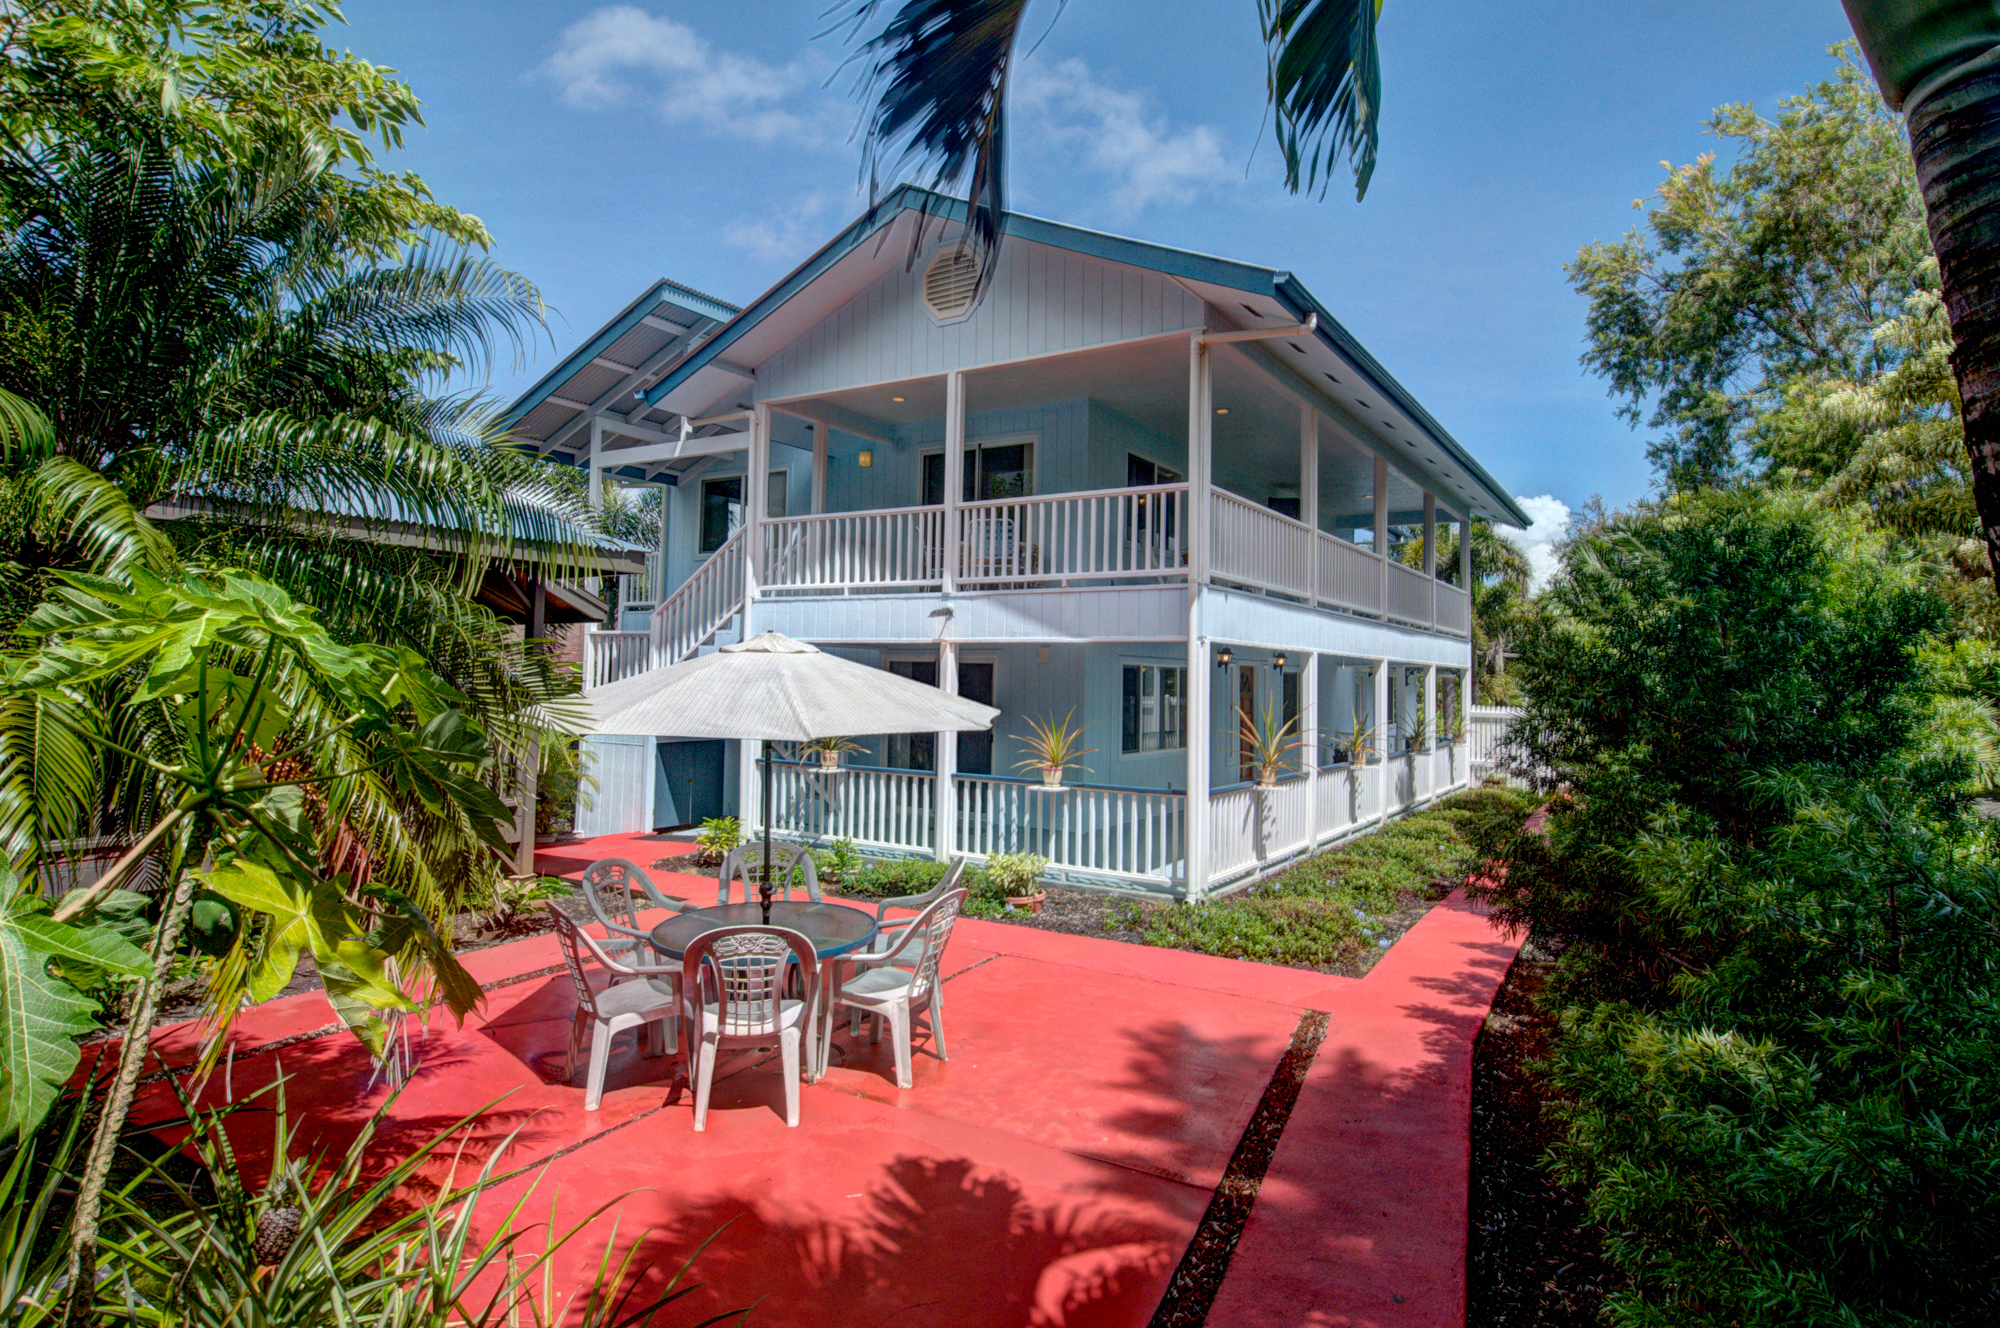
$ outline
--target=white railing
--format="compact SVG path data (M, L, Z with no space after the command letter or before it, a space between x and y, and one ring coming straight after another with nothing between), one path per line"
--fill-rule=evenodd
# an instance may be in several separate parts
M1434 619L1433 587L1437 584L1432 578L1392 560L1388 565L1386 616L1422 626L1431 626Z
M651 666L652 632L642 631L595 631L587 634L588 651L585 682L587 688L599 687L648 670Z
M1436 586L1437 608L1437 630L1463 636L1468 634L1470 625L1469 597L1466 591L1439 581Z
M1185 575L1186 540L1185 484L983 501L964 505L960 518L960 579L970 583L1175 576Z
M645 572L621 574L619 578L619 611L631 608L649 607L657 603L665 583L664 557L657 552L647 555Z
M1044 790L1037 782L994 776L960 776L954 781L958 815L956 851L985 858L1000 853L1028 852L1048 858L1053 867L1098 875L1147 881L1156 884L1185 877L1186 795L1164 791L1094 786L1066 786L1060 790Z
M716 635L742 608L744 588L744 537L740 530L732 534L667 600L653 610L650 633L652 644L651 665L655 667L678 663L692 655Z
M1467 709L1467 735L1471 769L1475 772L1484 772L1496 768L1502 756L1502 750L1511 725L1521 712L1518 708L1472 706Z
M799 764L780 761L773 768L774 827L782 833L812 840L850 839L859 847L926 851L935 845L935 774L924 772L848 765L837 775L822 774L816 763Z
M1319 566L1318 598L1322 602L1372 615L1382 613L1383 589L1382 557L1373 552L1322 532L1318 534Z
M1313 834L1313 810L1308 780L1296 777L1267 790L1253 786L1232 788L1210 795L1209 868L1213 878L1239 874L1246 868L1288 857L1309 847Z
M1299 597L1311 597L1315 531L1301 523L1219 489L1212 491L1211 573L1218 578Z
M762 523L765 543L764 590L912 587L942 585L943 507L920 507L785 518Z

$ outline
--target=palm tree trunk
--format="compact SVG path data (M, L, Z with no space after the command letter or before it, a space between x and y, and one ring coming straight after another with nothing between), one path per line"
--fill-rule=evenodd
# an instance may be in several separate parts
M1972 471L1974 495L1992 566L2000 573L2000 68L1977 69L1923 100L1910 116L1911 143L1955 344L1952 360L1962 399L1964 437Z

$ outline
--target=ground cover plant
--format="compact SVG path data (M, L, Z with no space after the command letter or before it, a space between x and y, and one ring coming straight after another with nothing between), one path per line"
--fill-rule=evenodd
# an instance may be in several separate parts
M1275 877L1218 901L1150 912L1143 923L1145 943L1229 957L1317 968L1363 968L1425 909L1480 865L1475 832L1491 823L1516 828L1532 809L1534 798L1519 790L1491 787L1452 795L1431 809L1400 819L1338 848L1308 858Z
M1834 514L1802 497L1733 490L1680 496L1577 542L1519 647L1527 705L1514 733L1520 762L1561 785L1544 836L1517 836L1499 847L1508 868L1475 888L1507 922L1559 950L1545 996L1561 1024L1544 1069L1563 1130L1551 1156L1559 1180L1582 1185L1623 1283L1606 1307L1617 1325L1986 1324L2000 1317L2000 1136L2000 835L1971 812L1979 734L1951 693L1946 604L1853 513Z

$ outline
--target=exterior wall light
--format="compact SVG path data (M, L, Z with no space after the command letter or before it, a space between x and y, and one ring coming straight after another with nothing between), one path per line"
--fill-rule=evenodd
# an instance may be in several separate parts
M871 450L861 450L858 455L858 465L863 468L868 468L872 467L873 454Z
M1233 660L1233 654L1229 646L1224 646L1218 652L1216 658L1217 666L1221 668L1227 668Z
M1274 668L1281 670L1286 666L1288 655L1284 652L1278 652L1273 656L1272 663Z

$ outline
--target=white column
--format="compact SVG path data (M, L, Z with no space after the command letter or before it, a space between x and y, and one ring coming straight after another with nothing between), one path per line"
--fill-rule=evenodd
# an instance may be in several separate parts
M1435 495L1426 491L1423 498L1424 540L1424 574L1429 581L1430 611L1430 625L1435 629L1437 622L1437 602L1436 583L1437 561L1436 553L1437 525L1437 505Z
M1472 520L1467 516L1458 523L1459 585L1467 596L1467 668L1461 692L1461 706L1465 712L1469 732L1469 708L1473 703L1476 662L1474 655L1476 648L1471 625L1472 603Z
M1434 663L1426 667L1424 678L1423 712L1426 718L1425 726L1429 739L1429 749L1423 756L1429 775L1426 786L1433 797L1438 786L1437 773L1437 757L1441 747L1438 729L1439 715L1437 691L1437 668Z
M1300 438L1300 518L1314 533L1310 546L1309 563L1309 604L1318 604L1320 558L1318 544L1319 518L1319 448L1317 412L1310 406L1302 406Z
M1200 636L1200 602L1197 598L1190 606L1187 660L1186 719L1187 726L1186 767L1185 867L1187 898L1199 899L1207 884L1212 691L1214 668L1207 641Z
M939 860L948 862L957 850L955 787L957 733L941 732L935 735L935 758L936 786L934 804L936 811L935 834L935 852ZM958 695L957 642L940 638L938 645L938 688L950 695Z
M810 512L815 515L825 513L826 507L827 471L829 460L829 441L830 427L823 422L814 422L812 426L814 436Z
M1373 549L1382 560L1380 593L1383 615L1387 616L1389 602L1388 597L1388 496L1389 468L1386 458L1377 455L1374 460L1374 510Z
M960 556L960 510L964 477L965 426L965 390L963 372L951 371L946 378L945 436L943 470L943 500L942 587L946 596L955 592Z
M587 459L588 475L588 504L594 510L600 509L602 504L602 473L599 462L602 438L602 425L600 420L593 416L591 420Z
M1320 777L1321 721L1319 710L1319 656L1316 651L1305 654L1301 673L1303 746L1301 751L1306 777L1309 824L1309 843L1316 848L1320 835L1317 788Z
M1210 350L1191 337L1190 354L1188 458L1188 504L1187 523L1191 597L1199 597L1201 585L1208 581L1211 560L1212 416L1209 404L1211 397Z
M1375 813L1378 818L1386 817L1389 807L1391 788L1391 768L1389 745L1389 676L1390 662L1386 659L1375 660L1373 709L1376 729L1377 773L1377 804Z
M764 527L768 502L768 480L770 461L770 407L760 404L753 411L748 441L743 530L747 553L743 561L746 579L744 636L750 636L749 609L765 577Z

